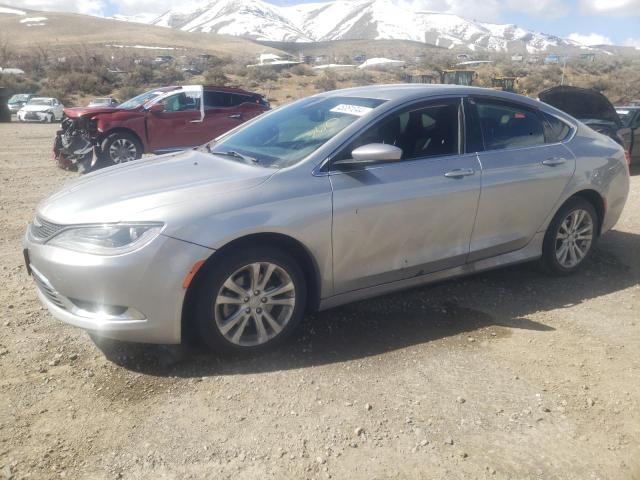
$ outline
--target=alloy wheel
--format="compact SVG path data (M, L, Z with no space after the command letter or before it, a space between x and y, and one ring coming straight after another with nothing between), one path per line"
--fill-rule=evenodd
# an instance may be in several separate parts
M255 346L264 344L280 334L292 318L296 302L294 282L285 269L273 263L267 262L255 262L240 268L227 278L218 292L214 303L214 320L218 329L228 342L241 346Z
M122 163L132 161L136 159L136 155L137 151L136 146L131 140L124 138L119 138L114 141L109 147L109 158L115 163Z
M555 244L555 253L557 262L563 267L568 269L577 266L585 258L591 247L594 233L594 223L590 213L583 209L577 209L570 212L560 224L556 237Z

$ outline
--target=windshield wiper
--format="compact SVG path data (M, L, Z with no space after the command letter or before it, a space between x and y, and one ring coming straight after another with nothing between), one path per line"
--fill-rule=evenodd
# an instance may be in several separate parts
M224 152L210 150L210 153L214 155L218 155L227 156L235 158L240 159L246 162L259 163L258 159L245 155L242 154L236 151L222 151Z

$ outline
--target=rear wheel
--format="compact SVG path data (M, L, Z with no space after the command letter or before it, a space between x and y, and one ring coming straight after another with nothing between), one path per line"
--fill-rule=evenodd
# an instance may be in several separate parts
M107 136L102 143L101 149L103 160L111 164L117 164L124 163L141 158L143 152L141 144L135 136L126 132L115 132Z
M250 250L239 250L231 252L209 266L199 281L196 299L195 318L199 334L205 343L214 350L237 352L258 352L273 347L282 341L293 331L304 315L306 300L306 282L301 269L292 257L285 252L273 247L260 247Z
M553 219L545 235L543 250L542 263L548 272L558 275L565 275L570 274L580 268L591 253L599 230L599 220L595 209L591 203L581 197L574 197L564 204Z

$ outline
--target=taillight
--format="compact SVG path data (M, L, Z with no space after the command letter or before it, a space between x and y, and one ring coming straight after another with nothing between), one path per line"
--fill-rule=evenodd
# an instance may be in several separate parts
M626 161L629 166L631 163L631 155L629 150L625 150L624 154L625 158Z

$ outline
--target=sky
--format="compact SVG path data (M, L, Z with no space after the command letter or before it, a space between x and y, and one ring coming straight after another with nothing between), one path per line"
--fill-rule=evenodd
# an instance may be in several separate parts
M498 23L514 23L524 28L572 39L588 45L605 44L626 45L640 47L640 0L394 0L398 4L418 9L454 13L469 19ZM60 10L105 16L111 16L115 14L132 15L143 13L162 13L174 6L182 6L187 2L183 0L0 0L0 4L40 10ZM318 2L323 0L266 0L278 5L288 5L296 3ZM197 0L201 3L207 0Z

